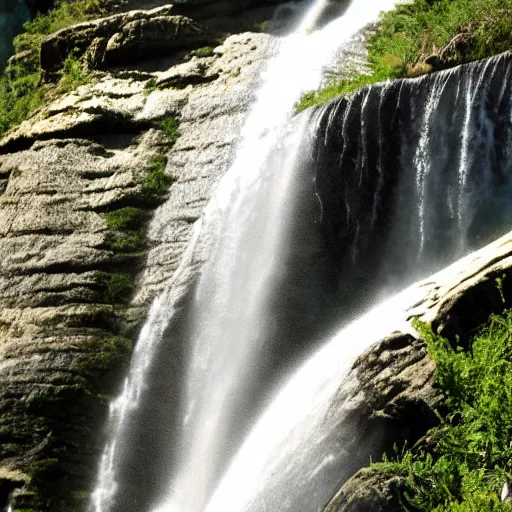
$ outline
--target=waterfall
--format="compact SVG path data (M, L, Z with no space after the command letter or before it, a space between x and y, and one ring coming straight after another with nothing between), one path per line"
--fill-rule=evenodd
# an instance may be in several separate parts
M349 99L338 99L318 109L312 119L311 166L322 207L322 228L336 264L340 295L335 302L338 311L347 313L353 300L358 308L375 306L341 329L289 377L247 437L209 503L206 512L311 511L322 510L340 484L381 452L386 432L369 431L350 403L360 383L347 375L355 358L371 345L395 331L411 332L407 311L425 297L429 287L414 285L376 305L381 297L388 296L510 230L512 223L512 94L512 58L509 54L415 80L391 82L363 89Z
M121 395L111 406L110 420L112 435L101 461L99 480L91 509L97 512L147 510L161 502L159 509L167 511L192 512L203 510L207 500L258 411L262 409L270 393L274 371L279 365L286 339L293 335L298 345L317 329L318 301L298 299L296 319L291 320L278 312L288 310L294 299L278 295L287 274L301 273L287 259L292 219L303 182L297 179L302 142L307 130L307 115L292 121L293 108L302 91L318 87L324 67L330 64L343 42L377 16L381 9L393 7L393 1L369 7L361 2L352 3L342 17L316 31L312 29L330 1L315 0L294 33L283 39L264 72L261 86L242 133L242 141L232 164L196 228L196 235L168 290L155 301L137 344L131 368ZM208 260L194 289L193 296L184 291L191 261L196 257L198 243L203 257ZM309 226L300 236L308 238ZM168 348L171 340L175 346L174 353ZM307 254L308 264L314 255Z
M388 301L379 301L511 228L512 220L509 204L511 154L510 56L504 56L419 79L372 86L293 119L292 110L302 91L319 85L323 66L330 64L343 42L395 2L353 2L339 19L311 33L328 0L316 0L295 32L283 39L265 71L233 162L194 230L193 239L167 290L155 301L140 336L122 394L111 404L110 438L101 461L98 483L91 508L94 512L237 512L267 510L315 512L327 502L339 481L345 479L379 447L379 433L366 433L365 442L345 417L341 382L352 361L364 348L403 323L404 311L416 295L413 288ZM202 264L199 279L195 269Z

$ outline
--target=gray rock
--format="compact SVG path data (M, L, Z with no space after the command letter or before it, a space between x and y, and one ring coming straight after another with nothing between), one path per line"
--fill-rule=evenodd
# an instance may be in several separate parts
M358 472L344 485L325 509L324 512L402 512L403 508L400 504L400 491L403 485L403 479L396 476L388 476L372 469L363 469Z
M211 194L212 188L226 170L251 98L251 91L261 64L265 59L269 35L247 34L228 38L214 57L192 60L188 67L170 68L165 59L145 63L145 71L132 70L113 73L97 73L93 81L58 99L6 135L0 143L0 330L0 493L29 482L32 464L51 459L53 446L69 447L56 473L46 473L54 496L65 490L64 500L70 499L70 488L83 493L90 490L104 439L99 434L106 420L108 396L115 393L130 354L128 343L133 342L152 298L171 280L191 236L192 226ZM132 205L151 212L155 207L165 210L166 226L149 222L145 250L136 254L112 252L104 212ZM173 182L166 195L153 202L142 195L142 186L149 158L160 153L167 157L166 173ZM113 300L106 299L102 275L127 273L135 290ZM171 149L156 122L170 115L181 119L181 136ZM17 490L14 505L21 508L37 508L36 495ZM83 502L63 503L61 510L82 510ZM182 89L166 88L170 76L181 83ZM209 79L199 84L193 78L196 69ZM105 40L95 39L99 47ZM150 87L157 82L162 89Z
M185 48L197 47L212 41L213 36L205 27L184 16L173 15L173 8L170 4L149 11L139 10L118 14L75 25L61 30L47 37L42 43L40 60L42 68L48 77L61 68L65 59L71 54L77 58L87 54L87 63L96 67L114 65L118 65L147 57L156 58L174 53Z

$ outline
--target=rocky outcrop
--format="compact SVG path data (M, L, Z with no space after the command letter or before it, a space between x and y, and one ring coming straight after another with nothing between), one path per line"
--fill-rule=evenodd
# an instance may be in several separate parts
M43 41L41 48L41 67L47 74L58 71L62 66L65 59L72 54L76 59L89 52L89 66L97 68L113 65L119 65L146 57L157 58L175 53L180 50L202 46L213 42L213 36L206 28L186 17L173 15L173 7L169 5L149 11L132 11L75 25L52 34Z
M361 470L344 485L325 509L324 512L366 512L370 511L377 512L402 512L403 509L400 503L400 492L403 486L403 481L400 477L394 476L390 477L378 471L367 468Z
M268 55L269 36L257 33L232 36L205 57L196 57L175 67L176 59L153 59L123 71L96 73L91 82L54 101L0 140L0 250L3 258L0 264L0 509L13 489L12 502L15 507L43 510L80 511L87 501L104 441L99 433L105 423L108 399L117 389L148 304L172 276L191 235L192 223L198 218L214 184L226 169L251 97L259 66ZM136 13L122 37L124 46L151 43L154 32L144 32L144 23L160 23L159 10L149 18ZM165 134L165 121L179 122L179 138L175 141ZM155 207L165 211L166 226L149 222ZM190 21L179 38L196 37Z
M388 435L388 452L392 452L393 444L400 446L406 441L409 447L420 441L430 428L437 425L441 402L433 383L435 365L427 353L423 341L409 333L397 333L378 343L357 359L351 374L359 380L358 393L350 401L376 429L383 429ZM466 257L428 279L416 285L423 298L407 310L411 318L417 318L430 324L436 332L463 346L467 342L469 334L485 322L491 313L499 313L512 304L512 232L490 245ZM402 511L400 500L401 479L372 469L362 469L344 484L324 512L362 512L370 509L385 512Z

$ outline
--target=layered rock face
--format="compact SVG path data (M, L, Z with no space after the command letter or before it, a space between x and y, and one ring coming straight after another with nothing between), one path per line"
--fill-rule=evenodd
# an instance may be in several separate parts
M228 166L260 67L272 50L272 37L262 34L236 34L202 57L189 52L208 42L209 29L201 24L199 39L181 33L179 49L168 38L165 51L140 52L129 68L96 71L91 83L59 98L0 140L0 252L2 256L0 270L0 509L14 488L13 506L41 510L81 510L87 501L104 440L100 434L106 418L108 399L117 389L149 302L172 276L190 236L192 223L198 218L213 186ZM146 30L129 29L120 47L149 44ZM142 18L150 24L166 23L162 10L130 14L135 25ZM180 135L175 143L165 133L163 120L175 125L178 118ZM149 222L155 207L164 210L163 217L172 228ZM59 48L63 40L56 36L45 43ZM108 26L114 18L91 23L92 26ZM197 28L198 23L188 18L183 26ZM82 28L67 32L78 35Z

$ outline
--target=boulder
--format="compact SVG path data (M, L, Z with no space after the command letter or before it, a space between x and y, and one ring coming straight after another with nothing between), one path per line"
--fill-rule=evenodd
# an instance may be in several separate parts
M47 76L58 71L67 57L71 55L78 59L85 54L89 65L101 67L126 63L145 58L156 58L171 54L184 49L198 47L212 42L213 36L205 27L184 16L173 15L173 6L168 5L147 11L131 11L75 25L56 32L45 38L41 46L41 66Z
M365 468L356 473L340 490L325 509L324 512L402 512L403 508L400 504L400 491L403 484L403 478L396 476L390 476L371 469Z

